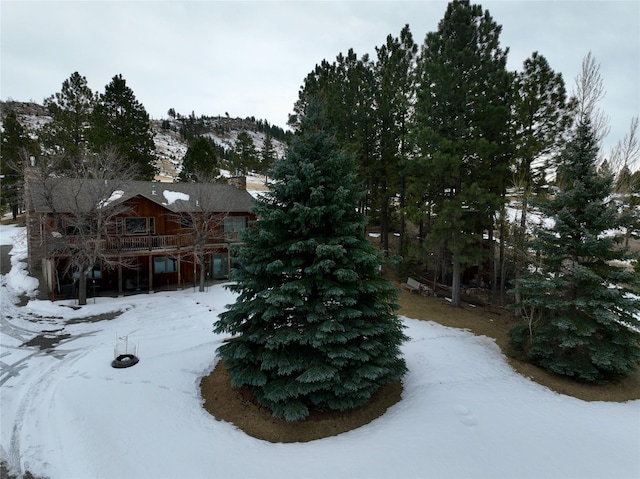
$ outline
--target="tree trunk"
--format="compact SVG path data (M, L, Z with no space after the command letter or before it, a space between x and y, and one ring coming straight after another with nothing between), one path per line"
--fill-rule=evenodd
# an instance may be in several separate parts
M500 304L503 305L505 304L505 299L504 295L505 291L505 278L506 274L505 269L506 262L505 253L505 215L503 214L501 218L500 227L500 234L499 257L499 268L500 290ZM503 209L504 211L504 204Z
M87 287L87 276L85 272L81 271L79 276L78 285L78 305L87 305L87 297L86 293Z
M457 257L457 255L453 255L453 268L452 277L451 300L451 305L454 307L461 307L460 293L461 295L461 265Z
M491 283L491 295L493 299L497 296L497 292L498 284L497 277L496 258L494 244L494 235L493 237L494 225L492 221L488 232L489 252L489 263ZM486 287L482 285L482 277L479 286Z
M517 288L517 281L522 275L525 245L526 229L526 224L528 201L528 193L526 189L523 193L521 217L515 243L515 272L514 276L516 284L515 293L515 306L514 313L516 317L521 317L521 306L522 300L519 288Z
M400 201L400 213L399 236L399 249L398 254L404 257L405 239L405 178L404 173L401 173L401 178Z
M199 292L204 292L205 290L206 265L205 264L204 254L202 254L199 263L200 268L199 279Z
M383 189L381 205L380 222L381 235L382 245L385 255L389 255L389 200L387 196L387 191L386 180L383 183Z

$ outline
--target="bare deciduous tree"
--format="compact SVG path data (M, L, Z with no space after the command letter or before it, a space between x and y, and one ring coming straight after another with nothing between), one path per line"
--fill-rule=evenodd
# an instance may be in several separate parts
M207 256L212 252L210 246L217 240L221 240L224 221L228 214L217 211L214 211L214 199L210 189L202 188L198 188L194 190L196 196L189 200L196 205L194 209L173 215L173 219L181 224L187 235L190 235L192 243L192 250L184 256L191 257L193 261L199 268L199 276L198 280L199 288L199 292L204 292L205 288Z
M638 168L640 165L640 139L638 135L639 117L633 117L631 121L629 132L612 148L609 159L609 165L616 177L615 188L614 190L622 204L624 212L628 219L628 225L625 230L625 247L629 246L630 238L634 230L638 229L638 215L636 210L640 203L640 199L637 194L640 193L640 172Z
M587 118L590 122L598 145L600 146L603 140L608 134L610 130L609 117L597 104L606 96L603 79L600 73L600 66L590 51L582 61L581 70L576 78L572 98L575 110L575 120L573 124L578 125L584 124Z
M626 167L632 172L637 170L640 165L640 152L639 123L639 117L632 117L629 131L612 149L609 158L609 163L614 172L619 172Z

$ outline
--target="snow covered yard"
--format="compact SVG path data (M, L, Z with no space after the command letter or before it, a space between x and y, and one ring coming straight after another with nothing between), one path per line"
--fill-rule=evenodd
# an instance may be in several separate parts
M515 373L491 339L429 322L404 318L410 340L403 347L410 373L404 379L403 401L390 408L385 415L366 426L341 435L307 443L273 444L250 437L233 425L216 420L203 409L199 388L200 378L215 367L215 349L224 338L211 332L218 313L235 298L219 284L202 294L189 290L116 298L98 298L77 311L71 302L31 301L24 307L17 306L18 296L34 292L38 282L27 276L20 260L26 256L23 227L0 226L1 244L13 244L11 272L1 277L2 325L0 347L1 460L7 461L12 473L30 472L47 478L200 478L209 477L232 478L409 478L640 478L640 400L623 403L587 402L558 394ZM125 336L138 346L139 365L125 369L111 368L116 340ZM48 351L21 345L43 334L60 341ZM81 321L96 314L114 319Z

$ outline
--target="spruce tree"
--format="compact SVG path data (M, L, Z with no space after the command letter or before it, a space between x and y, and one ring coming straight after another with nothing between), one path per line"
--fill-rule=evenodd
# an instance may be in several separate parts
M543 214L553 220L553 226L537 228L531 247L540 259L538 270L518 280L517 286L522 296L524 319L511 330L511 346L524 358L553 372L589 382L601 382L633 373L640 362L640 323L638 316L640 303L634 293L640 284L635 273L619 263L630 258L621 244L623 236L613 234L626 224L611 196L612 177L599 175L597 167L597 140L587 118L578 126L572 139L562 152L557 169L558 191L550 201L538 206Z
M259 403L269 408L275 416L291 421L305 418L311 410L343 410L364 405L382 385L397 381L407 370L400 352L401 343L406 339L401 323L395 313L396 288L377 273L382 260L381 253L368 243L364 235L365 218L355 210L361 194L357 189L354 161L339 149L333 137L326 133L326 124L313 109L304 119L285 158L276 161L270 175L273 180L271 190L257 202L255 227L248 229L238 258L243 267L233 272L231 290L238 293L237 301L221 314L214 332L234 334L235 338L217 350L232 378L233 386L249 386Z

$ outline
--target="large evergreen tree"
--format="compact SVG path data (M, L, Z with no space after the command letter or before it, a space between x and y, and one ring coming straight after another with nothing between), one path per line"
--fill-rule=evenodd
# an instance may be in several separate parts
M40 136L45 149L62 155L64 159L63 167L73 170L77 164L86 154L88 150L87 132L89 129L90 117L97 100L96 96L88 86L86 78L75 71L69 78L63 82L61 91L45 99L44 104L47 108L52 120L41 129Z
M374 180L377 186L380 215L380 229L383 247L386 252L389 248L389 236L394 202L399 196L400 204L400 253L402 254L404 235L404 207L406 187L407 148L408 124L415 90L413 81L414 77L414 59L418 49L414 42L408 25L405 25L398 39L388 35L385 45L376 48L377 58L374 68L376 87L374 91L375 108L374 113L377 125L377 156L373 166Z
M37 154L39 147L36 141L30 138L28 133L19 121L14 111L9 111L3 122L3 129L1 137L0 152L0 196L2 211L6 206L11 208L13 218L16 218L22 203L23 179L23 163L28 160L29 156Z
M368 213L370 217L379 217L376 187L378 180L377 173L373 167L376 157L377 131L374 104L375 77L372 63L367 54L359 59L353 49L349 49L347 55L339 54L333 64L324 60L306 77L294 107L295 115L290 115L289 124L296 132L300 127L299 119L304 118L310 105L321 100L325 106L325 113L333 133L341 148L352 153L359 168L359 176L365 185L365 194L360 202L359 209Z
M261 149L260 150L260 164L259 169L261 173L266 173L271 167L276 160L278 156L273 142L273 138L271 133L269 129L266 129L264 141Z
M156 172L153 133L148 115L144 107L135 97L134 93L127 85L122 75L116 75L105 88L105 92L101 94L91 116L91 124L90 137L92 149L99 152L112 147L116 148L119 154L137 168L138 172L135 179L144 180L152 180Z
M332 136L326 133L327 123L311 108L301 122L286 157L276 162L269 176L273 179L271 191L257 203L255 210L259 220L247 232L239 260L243 267L232 273L236 283L229 288L240 294L235 302L221 315L214 331L232 333L236 338L217 349L236 386L249 386L260 403L271 409L275 416L293 420L304 419L312 409L344 410L362 405L382 386L398 380L407 370L400 353L400 344L406 339L395 310L396 289L377 273L383 257L368 243L364 235L365 218L355 210L360 197L352 160L340 150Z
M238 135L234 144L234 148L232 154L233 159L234 173L237 175L245 175L249 172L258 169L259 163L259 156L251 135L245 131L241 131Z
M518 280L526 266L526 256L525 242L527 230L527 216L530 198L538 184L542 183L546 184L544 159L556 154L561 146L571 122L571 116L564 81L561 74L553 71L544 56L534 52L531 57L524 62L523 69L516 77L517 93L514 105L514 113L516 157L514 186L518 192L520 201L520 219L515 236L515 278ZM516 303L520 302L519 294L516 294Z
M507 50L500 49L499 38L501 28L480 5L471 5L468 0L455 0L449 4L437 31L428 34L417 66L419 87L417 94L415 140L423 162L423 170L432 206L432 239L449 253L452 266L452 305L460 306L461 273L464 267L482 262L483 250L480 246L484 232L492 233L494 213L502 206L507 179L510 175L509 129L512 77L506 70Z
M633 373L640 362L640 303L634 293L640 284L634 272L620 265L619 260L628 260L626 250L621 247L622 237L612 235L626 224L610 194L613 180L612 175L602 176L597 171L597 140L587 117L583 119L561 156L557 169L559 189L551 201L540 205L541 211L554 222L552 227L537 229L531 246L541 260L537 271L522 278L517 286L522 296L524 319L511 330L512 347L530 361L556 373L587 381L603 381Z
M217 154L215 146L212 141L205 137L200 136L192 140L182 160L182 169L177 179L182 182L210 182L214 181L220 177L220 173Z

